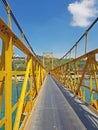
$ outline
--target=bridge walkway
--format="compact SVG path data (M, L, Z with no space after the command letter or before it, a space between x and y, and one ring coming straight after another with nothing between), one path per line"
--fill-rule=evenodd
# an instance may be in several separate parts
M70 91L63 87L63 85L61 84L55 79L50 75L48 75L45 80L45 81L41 90L36 104L29 119L25 128L25 129L32 130L88 130L98 130L98 116L94 113L82 102L73 95Z

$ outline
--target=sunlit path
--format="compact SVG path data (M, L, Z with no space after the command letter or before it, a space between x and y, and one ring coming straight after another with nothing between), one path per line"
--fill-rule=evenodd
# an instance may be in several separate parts
M0 3L0 130L98 130L98 16L97 18L98 11L97 7L98 1L92 0L92 2L88 0L74 1L69 1L61 0L63 1L51 0L46 1L44 0L35 1L29 0L30 1L19 0L15 1L9 0L9 4L6 0L1 0ZM69 22L70 16L69 11L72 15L72 22L70 26ZM20 18L19 23L16 17ZM80 27L87 27L85 30ZM29 37L30 41L27 39L27 34ZM11 3L13 10L13 12L10 6ZM72 46L73 40L75 40L74 44ZM26 32L26 36L23 30L27 31ZM37 53L33 50L37 50L38 54ZM20 26L23 25L24 29ZM44 55L39 55L42 53Z
M76 98L65 88L56 80L50 75L49 74L46 78L42 88L38 97L38 101L36 106L33 112L33 117L30 118L28 124L30 125L29 129L28 127L24 129L35 130L73 130L79 130L77 129L86 130L86 129L93 130L97 130L98 126L98 116L97 116L93 113L80 101Z

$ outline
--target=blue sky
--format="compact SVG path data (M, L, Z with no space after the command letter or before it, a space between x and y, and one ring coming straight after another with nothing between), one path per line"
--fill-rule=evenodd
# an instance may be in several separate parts
M53 52L55 57L62 57L74 44L94 20L98 15L98 0L24 0L8 0L8 2L12 10L18 21L29 41L36 54L41 55L42 55L42 52ZM2 17L6 22L5 12L3 8L4 8L0 1L0 17ZM98 23L96 26L97 29L98 30ZM95 47L98 47L97 43L96 43ZM93 33L94 36L97 35ZM91 48L92 46L94 44L91 44ZM98 35L98 31L97 30L97 32Z

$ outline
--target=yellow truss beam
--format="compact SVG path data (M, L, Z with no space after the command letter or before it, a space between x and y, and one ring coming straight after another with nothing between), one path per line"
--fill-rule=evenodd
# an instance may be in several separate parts
M81 56L66 63L60 66L59 66L53 70L51 70L51 74L55 76L59 81L62 81L60 82L69 88L67 89L69 89L76 94L78 94L79 98L80 98L85 101L85 97L86 97L85 93L85 89L89 89L90 91L90 99L91 105L94 105L97 110L98 108L98 100L95 100L93 96L94 93L98 94L98 61L96 61L96 58L95 58L98 53L98 49L96 49L92 51ZM82 60L84 60L84 66L80 71L80 68L78 62ZM88 86L84 84L83 83L83 82L88 75L89 85L90 86ZM93 82L92 80L96 81L95 82L95 87L93 87ZM72 72L73 74L70 73Z
M39 92L39 88L40 88L42 83L44 80L46 74L46 70L44 69L42 65L38 60L24 44L12 31L3 21L0 17L0 37L2 40L2 47L0 59L0 109L2 109L2 104L3 90L5 94L4 96L5 102L4 107L5 111L4 116L0 121L0 127L5 126L5 130L10 130L15 129L13 130L18 130L20 126L21 119L25 120L26 119L21 116L26 111L27 115L29 115L30 110L31 111L37 95ZM27 58L27 62L26 71L14 71L12 70L13 52L14 51L13 49L14 45L16 47L25 54ZM14 75L17 86L18 84L18 76L22 76L24 77L24 81L23 81L21 93L17 100L17 102L12 106L13 97L12 96L13 93L12 88L13 88L12 83L12 78ZM14 124L14 128L12 128L12 115L14 111L16 111L16 115ZM28 79L30 82L30 87L28 91L26 91ZM29 97L28 101L25 101L26 97Z

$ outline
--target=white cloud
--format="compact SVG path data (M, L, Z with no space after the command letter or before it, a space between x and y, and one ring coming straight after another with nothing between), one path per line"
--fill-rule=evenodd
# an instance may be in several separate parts
M89 25L90 23L90 18L96 17L96 16L98 12L98 11L95 6L96 2L96 0L79 0L81 1L76 1L73 3L69 4L68 9L73 16L71 24L72 26L76 26L85 27Z

